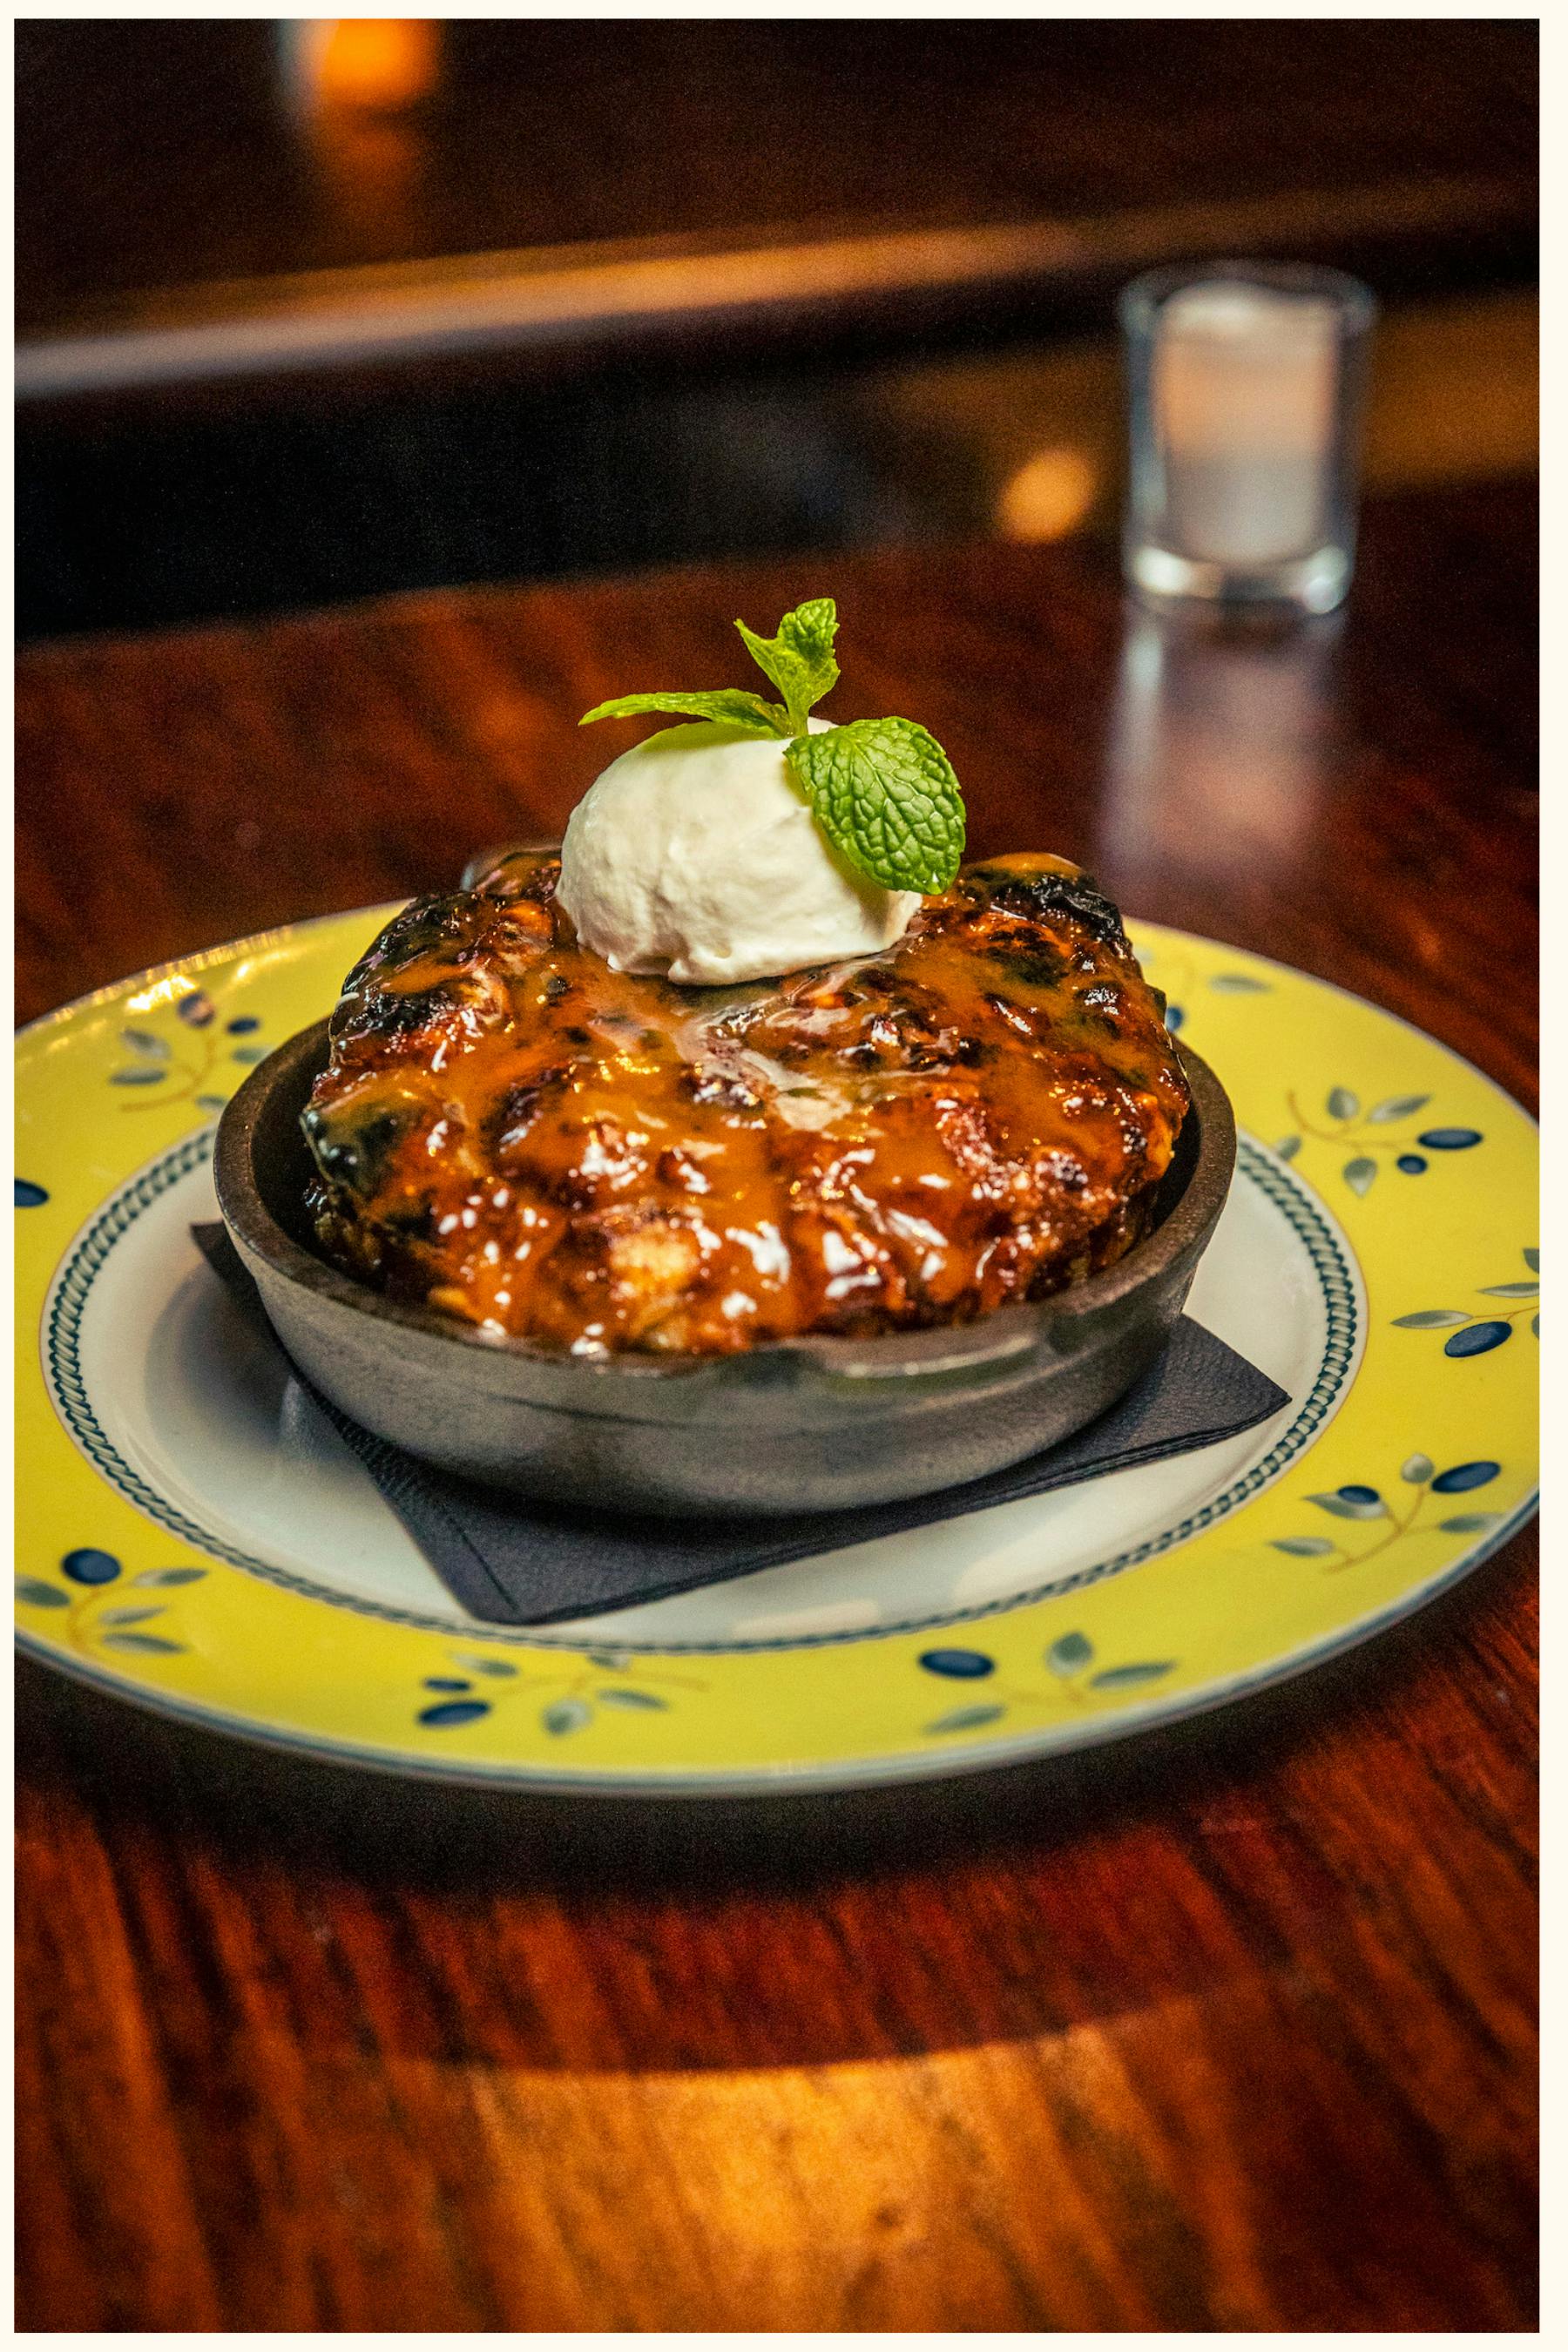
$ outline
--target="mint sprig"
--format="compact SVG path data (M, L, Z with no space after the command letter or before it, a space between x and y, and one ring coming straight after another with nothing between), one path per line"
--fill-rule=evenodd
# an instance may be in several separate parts
M789 744L785 756L825 833L848 861L889 888L932 894L946 889L957 871L964 844L965 813L957 780L943 751L925 729L911 721L895 717L857 722L822 733L803 735Z
M790 736L805 734L811 707L829 692L841 675L833 650L837 626L836 605L830 598L811 599L784 616L773 639L763 639L737 619L735 625L753 660L784 696Z
M648 692L630 695L605 701L586 712L578 724L584 725L607 718L658 712L676 713L746 730L750 732L774 737L788 734L787 715L782 708L765 703L760 696L736 688L682 693Z
M633 694L599 704L584 716L581 725L609 718L666 711L786 740L786 762L825 835L849 865L886 888L934 894L947 888L957 871L965 842L965 813L958 781L943 751L924 728L901 718L863 720L813 735L808 723L812 706L832 689L840 675L834 650L837 622L834 600L818 597L784 614L773 637L764 639L738 620L735 625L753 659L784 698L782 708L742 689Z

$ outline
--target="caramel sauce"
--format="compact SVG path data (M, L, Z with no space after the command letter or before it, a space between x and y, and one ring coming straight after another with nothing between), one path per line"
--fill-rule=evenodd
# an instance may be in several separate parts
M355 1275L500 1332L590 1355L626 1349L729 1351L805 1330L877 1332L964 1319L1052 1289L1114 1260L1139 1236L1187 1105L1187 1090L1155 996L1142 981L1113 907L1066 860L1029 856L966 869L944 896L926 900L902 940L880 954L735 989L698 989L618 972L578 944L553 899L556 857L519 852L468 893L405 909L351 974L332 1024L332 1055L304 1118L321 1173L310 1201L323 1250Z

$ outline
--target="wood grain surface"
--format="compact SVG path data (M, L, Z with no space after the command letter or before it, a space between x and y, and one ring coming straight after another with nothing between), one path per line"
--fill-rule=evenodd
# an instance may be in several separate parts
M37 2330L1478 2330L1529 2328L1534 2314L1534 1544L1526 1534L1415 1621L1281 1690L1118 1749L943 1789L689 1811L423 1790L230 1747L26 1668L19 1709L20 2326ZM829 588L840 598L847 673L836 716L903 709L933 728L966 782L977 854L1033 843L1080 856L1133 913L1207 931L1365 992L1454 1045L1526 1100L1533 1089L1533 499L1523 487L1374 501L1348 614L1293 634L1152 625L1126 611L1107 551L993 546L675 574L596 586L438 594L258 625L48 647L20 666L18 942L23 1013L239 932L447 882L478 846L553 830L616 741L574 718L607 692L738 677L729 624Z

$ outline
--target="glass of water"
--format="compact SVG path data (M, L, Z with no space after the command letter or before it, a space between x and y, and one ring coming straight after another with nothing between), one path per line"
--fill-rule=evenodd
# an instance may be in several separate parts
M1343 601L1353 567L1361 407L1366 352L1376 305L1367 288L1336 270L1224 261L1205 268L1163 269L1135 279L1121 297L1130 405L1131 465L1123 556L1126 577L1142 596L1157 603L1190 599L1288 605L1323 614Z

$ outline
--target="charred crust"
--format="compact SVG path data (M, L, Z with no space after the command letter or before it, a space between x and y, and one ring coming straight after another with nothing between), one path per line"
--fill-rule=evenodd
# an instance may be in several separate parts
M1068 967L1068 959L1047 942L1032 942L1026 946L1009 943L993 946L987 951L991 961L999 966L1007 977L1036 988L1052 988L1060 981Z
M1071 919L1121 957L1131 953L1118 908L1089 873L1063 874L1046 869L1026 874L1001 868L971 868L968 879L983 887L991 907L1037 921Z
M420 1114L414 1106L380 1103L353 1108L307 1106L300 1121L318 1170L331 1186L359 1197L368 1197L384 1184L403 1139L418 1122Z
M330 1034L333 1044L348 1037L374 1037L395 1043L433 1026L452 1011L456 999L449 990L438 985L426 990L403 992L379 988L361 992L356 1003L344 1002L334 1015Z

